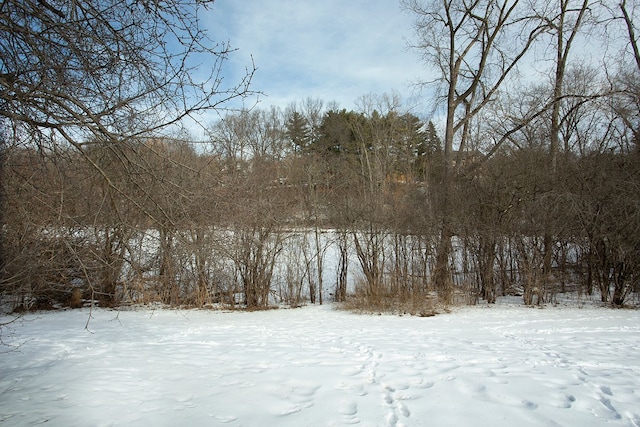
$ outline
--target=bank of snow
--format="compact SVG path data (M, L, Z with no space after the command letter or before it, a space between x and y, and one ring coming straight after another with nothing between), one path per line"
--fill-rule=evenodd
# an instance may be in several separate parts
M23 343L18 350L0 355L0 422L13 426L174 426L178 425L289 426L334 426L358 424L365 426L459 426L480 425L503 426L640 426L640 311L593 308L552 308L536 309L513 306L472 307L429 318L350 314L322 306L291 310L233 313L202 311L94 311L87 331L88 310L30 314L14 326L14 334L2 336L10 344Z

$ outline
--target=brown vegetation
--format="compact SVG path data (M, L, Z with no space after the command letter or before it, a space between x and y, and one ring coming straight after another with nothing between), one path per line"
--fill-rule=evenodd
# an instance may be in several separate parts
M627 63L603 73L569 61L571 43L588 26L607 21L610 31L633 35L634 24L621 4L610 21L586 19L598 8L585 0L556 13L546 9L521 10L518 2L489 1L442 11L440 2L405 1L417 17L421 54L441 71L446 114L443 140L435 125L404 110L395 96L363 97L359 112L325 108L322 101L308 99L283 111L277 107L230 112L208 129L208 140L197 142L162 131L194 110L218 107L216 94L224 100L245 95L251 75L226 93L216 86L190 106L177 101L189 89L201 88L186 74L163 74L174 67L173 58L149 68L155 53L139 33L109 34L109 17L94 16L106 39L94 41L114 63L93 64L85 51L64 51L87 70L65 69L43 57L42 74L27 69L0 75L1 189L0 291L18 309L51 308L59 305L157 303L175 306L263 309L282 302L295 306L332 299L360 309L428 315L452 303L495 302L500 295L519 294L527 305L553 302L558 292L569 290L598 295L603 302L619 307L640 293L640 165L637 68ZM3 33L3 58L13 58L15 68L29 52L45 52L86 33L64 23L64 14L26 2L32 17L63 33L43 39L33 28ZM538 43L550 43L554 56L553 79L533 86L522 85L514 76L521 59ZM114 38L142 52L139 62L122 62L110 43ZM184 30L192 23L182 11L135 10L132 19L154 19L158 13L173 13ZM153 67L159 74L121 89L112 87L113 76L142 76ZM7 28L21 24L10 15L23 12L19 2L8 1L2 19ZM158 112L146 109L153 104L172 112L176 102L184 109L158 123ZM224 58L228 51L214 52L195 42L184 47ZM634 37L628 56L640 63ZM506 42L517 26L518 46Z

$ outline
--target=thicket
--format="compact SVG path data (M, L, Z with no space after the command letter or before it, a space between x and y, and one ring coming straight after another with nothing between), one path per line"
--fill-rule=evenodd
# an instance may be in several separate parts
M150 139L115 145L96 144L85 150L93 163L100 165L100 174L71 147L50 152L34 147L15 146L5 151L4 167L5 203L3 294L12 297L16 308L45 308L60 304L78 306L89 300L104 305L156 302L202 307L218 304L262 309L279 302L295 305L326 300L347 301L360 307L428 314L443 300L433 282L439 239L439 212L442 199L442 146L434 127L410 114L325 111L316 130L292 112L256 110L231 114L212 128L210 142L194 144L173 139ZM548 148L536 138L531 145L509 145L488 158L478 151L465 156L449 193L452 230L450 268L452 288L447 290L448 303L494 302L500 295L522 295L525 304L551 303L560 291L599 295L602 301L619 306L639 295L640 221L640 158L636 147L587 146L582 154L572 150L559 157L557 177L548 174ZM241 135L261 127L270 129L260 134Z

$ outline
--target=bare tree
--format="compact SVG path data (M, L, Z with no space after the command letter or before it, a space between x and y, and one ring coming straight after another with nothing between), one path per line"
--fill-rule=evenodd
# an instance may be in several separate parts
M618 64L618 69L611 70L612 78L612 85L616 93L612 100L612 107L618 119L632 134L630 141L634 146L636 151L640 154L640 87L638 83L640 72L640 49L638 45L638 14L640 10L635 2L628 3L624 0L610 10L611 15L615 24L622 23L621 27L614 26L613 34L623 33L624 43L619 57L615 57L614 64Z
M162 181L139 142L145 138L174 130L204 110L223 109L229 101L250 95L249 87L254 69L251 63L241 81L228 85L223 76L225 62L233 50L228 43L217 43L210 39L200 22L200 13L209 3L189 0L165 3L153 1L130 2L124 1L83 0L65 3L42 0L7 0L0 5L0 118L3 158L7 159L7 147L28 147L37 151L40 157L30 157L34 165L41 159L49 158L48 165L61 165L61 154L70 148L75 165L85 162L94 173L81 166L73 169L74 178L80 182L89 177L101 190L103 204L95 215L97 222L73 212L73 202L58 198L63 207L55 211L41 211L41 215L49 215L49 228L64 236L70 225L92 227L95 239L101 239L102 250L77 248L79 252L103 253L101 258L105 266L111 265L113 276L104 275L104 283L115 281L131 227L165 223L175 230L175 218L164 202L168 196L146 184ZM59 187L50 189L50 195L72 194L92 196L91 190L74 187L76 193L68 191L70 181L49 181ZM0 227L4 244L7 232L19 237L19 223L10 221L20 217L5 217ZM35 182L27 175L13 174L8 192ZM182 183L163 182L173 194L189 195ZM2 283L14 283L15 279L4 267ZM103 155L96 157L96 145L101 145L110 160ZM31 236L41 243L46 237L41 231ZM86 261L77 256L83 271L88 271ZM6 197L22 204L20 197L6 193ZM141 222L138 214L131 216L128 208L141 213L145 220ZM17 263L4 256L3 267ZM63 247L72 248L70 239L63 240ZM136 172L123 180L123 173ZM14 206L14 213L20 212L20 206ZM99 217L110 210L110 217ZM3 182L8 168L3 168Z
M589 10L590 0L583 0L576 4L569 0L560 0L556 6L552 3L548 4L549 9L539 14L542 20L548 22L553 41L551 42L555 52L553 87L551 102L552 103L549 132L550 170L552 180L551 185L553 189L555 178L558 173L558 156L560 148L561 114L561 109L563 102L565 76L569 61L569 55L576 38L582 29L582 24ZM544 232L544 261L542 275L544 279L544 286L546 286L551 271L554 242L553 233L549 225Z
M454 176L454 143L459 147L458 165L466 147L472 120L489 104L493 101L500 88L504 86L536 39L542 32L546 25L530 19L530 12L524 8L524 2L509 0L472 1L462 0L430 1L403 0L403 5L416 15L415 24L418 40L415 47L423 58L435 71L435 79L423 84L440 83L444 93L444 101L446 116L444 146L444 169L442 186L441 215L441 230L433 279L442 300L446 303L451 302L453 296L450 269L451 240L454 234L450 220L452 212L450 199Z
M223 63L232 50L228 44L218 44L209 39L199 22L199 11L207 6L206 2L173 2L169 4L151 1L136 2L118 1L114 3L90 0L61 4L32 0L9 1L2 2L0 20L2 31L0 81L1 117L30 129L33 135L44 135L44 129L54 132L73 145L90 135L107 135L113 140L161 129L201 110L221 107L230 99L247 95L252 69L239 84L225 87L222 79ZM209 59L210 68L204 79L198 81L193 78L196 69L194 56Z

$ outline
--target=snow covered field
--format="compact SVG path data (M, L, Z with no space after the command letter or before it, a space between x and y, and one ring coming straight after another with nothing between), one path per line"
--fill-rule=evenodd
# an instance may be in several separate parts
M640 426L640 311L568 307L527 308L510 305L465 307L431 318L361 315L337 311L328 306L255 312L167 311L163 310L95 311L87 332L88 310L30 314L1 337L5 343L24 344L17 350L0 355L0 424L10 426L179 426L334 426L358 424L364 426Z

